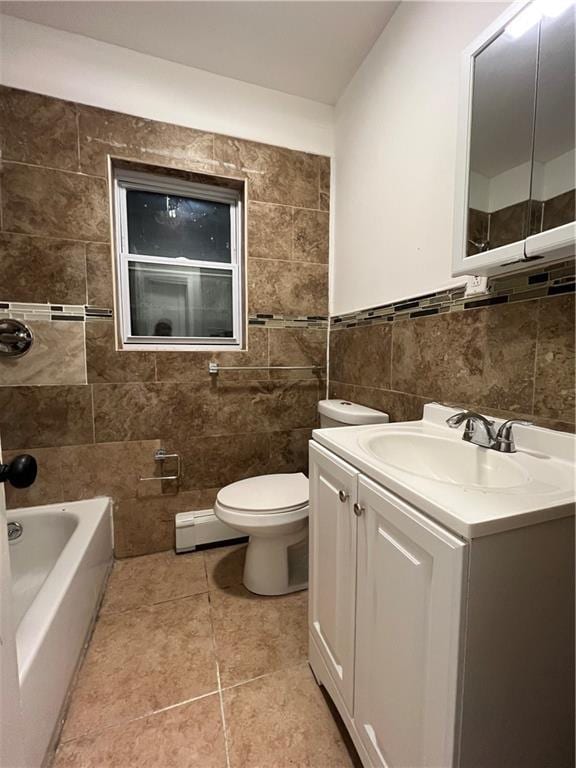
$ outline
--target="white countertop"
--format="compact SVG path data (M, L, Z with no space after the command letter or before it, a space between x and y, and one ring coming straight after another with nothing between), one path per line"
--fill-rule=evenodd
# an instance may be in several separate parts
M500 454L503 461L510 461L520 468L526 480L520 484L502 488L487 488L461 485L416 474L409 469L388 464L365 448L366 439L373 435L411 434L416 439L421 435L462 442L462 451L489 451L461 440L463 428L450 429L445 420L459 410L432 403L424 407L424 418L420 421L364 426L321 429L314 430L313 439L435 520L466 539L488 535L574 514L576 439L574 435L531 426L514 426L514 433L517 450L514 454ZM497 428L503 420L494 419Z

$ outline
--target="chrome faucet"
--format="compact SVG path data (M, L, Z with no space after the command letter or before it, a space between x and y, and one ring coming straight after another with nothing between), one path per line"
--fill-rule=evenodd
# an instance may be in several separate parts
M531 422L514 419L509 420L503 423L496 433L493 422L482 415L472 411L462 411L446 419L446 423L452 428L456 428L466 421L463 437L463 440L479 446L505 453L512 453L516 451L512 429L514 424L531 425Z
M499 429L496 438L496 450L505 453L512 453L516 452L516 448L514 440L513 427L516 424L527 426L531 426L532 422L516 419L510 419L502 424Z

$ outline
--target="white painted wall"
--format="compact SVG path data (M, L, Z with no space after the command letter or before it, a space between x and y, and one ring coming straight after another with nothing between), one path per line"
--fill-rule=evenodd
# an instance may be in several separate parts
M316 102L167 61L81 36L0 14L0 82L6 85L148 118L320 154L333 154L333 107Z
M507 7L507 3L410 2L401 4L336 106L336 154L334 208L334 248L331 311L341 313L432 291L463 280L450 278L460 60L461 51Z

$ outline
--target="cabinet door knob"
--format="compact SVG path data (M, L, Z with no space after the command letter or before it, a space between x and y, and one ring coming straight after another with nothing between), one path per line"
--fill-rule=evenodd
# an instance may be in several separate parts
M353 508L354 514L358 517L362 515L364 511L364 507L357 503L354 503Z
M349 494L342 490L340 490L338 496L339 494L339 501L343 503L347 501L349 497Z

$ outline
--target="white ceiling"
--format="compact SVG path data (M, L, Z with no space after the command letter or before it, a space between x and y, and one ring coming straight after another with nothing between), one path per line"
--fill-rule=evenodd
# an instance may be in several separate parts
M45 1L0 2L1 11L7 14L239 80L329 104L334 104L362 62L397 7L399 2L372 0L275 1L261 2L195 1L178 2L89 0L82 2Z

